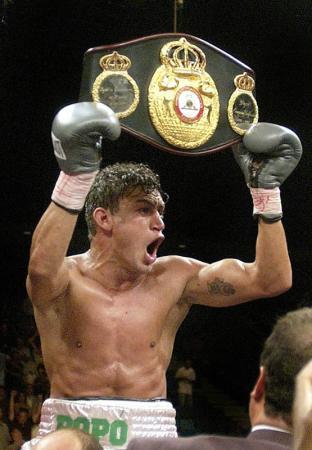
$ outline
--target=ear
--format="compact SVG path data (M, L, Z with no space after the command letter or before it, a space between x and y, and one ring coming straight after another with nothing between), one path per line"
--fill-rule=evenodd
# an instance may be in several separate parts
M265 390L265 370L263 366L261 366L259 371L259 375L255 385L252 392L251 391L251 395L254 399L254 400L258 402L262 400L264 396Z
M102 229L102 230L107 232L111 231L112 225L112 216L111 212L107 209L106 209L99 207L93 211L93 218L97 226Z

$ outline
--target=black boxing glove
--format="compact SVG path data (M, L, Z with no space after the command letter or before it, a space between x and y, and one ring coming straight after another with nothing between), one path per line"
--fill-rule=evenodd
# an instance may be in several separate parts
M53 202L71 212L79 213L83 208L85 199L99 169L102 157L101 153L102 141L104 139L116 140L120 134L120 126L118 118L112 110L107 106L101 103L87 102L81 102L64 107L58 112L53 121L51 134L54 149L54 153L58 162L61 172L53 192L52 197Z
M302 154L302 145L297 135L292 131L286 128L275 124L265 123L258 123L250 128L244 136L241 147L233 149L234 157L244 173L246 183L250 188L253 199L254 206L253 215L262 217L267 222L274 222L282 218L282 210L279 187L292 172L298 164Z

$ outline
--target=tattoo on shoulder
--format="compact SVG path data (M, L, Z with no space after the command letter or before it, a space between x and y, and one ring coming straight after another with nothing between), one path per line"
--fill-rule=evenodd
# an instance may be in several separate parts
M214 295L220 295L229 296L235 294L235 290L232 284L226 282L222 279L218 278L215 278L212 282L208 282L207 285L208 290L209 294Z

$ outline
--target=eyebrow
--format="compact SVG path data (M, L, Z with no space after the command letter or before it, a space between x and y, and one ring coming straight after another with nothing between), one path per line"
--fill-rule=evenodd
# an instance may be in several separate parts
M151 206L156 208L158 212L163 213L164 213L165 209L165 203L164 205L163 201L154 201L149 198L143 197L144 198L140 198L136 199L135 203L146 203L150 205Z

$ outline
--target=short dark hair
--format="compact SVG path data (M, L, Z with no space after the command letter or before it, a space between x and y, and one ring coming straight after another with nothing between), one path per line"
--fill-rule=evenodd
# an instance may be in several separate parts
M109 210L113 213L118 211L119 203L120 199L130 194L137 188L141 188L147 194L157 191L163 196L167 194L162 193L159 177L148 165L142 163L128 162L118 163L107 166L98 173L87 197L85 205L85 217L87 224L90 239L95 233L95 226L92 215L93 211L98 207L102 207Z
M280 416L290 425L292 421L291 417L294 394L295 378L297 374L301 369L312 357L312 308L308 307L289 312L278 319L270 335L265 342L260 359L261 366L265 368L265 410L266 414L273 417Z

